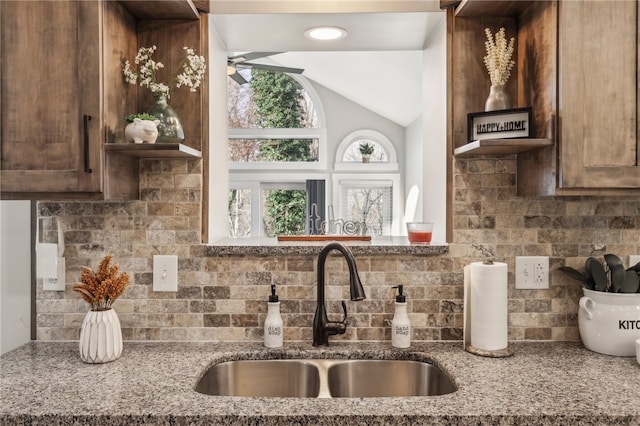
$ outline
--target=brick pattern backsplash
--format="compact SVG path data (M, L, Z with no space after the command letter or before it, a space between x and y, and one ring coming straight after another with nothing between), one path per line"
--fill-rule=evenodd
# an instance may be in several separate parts
M114 306L118 312L125 340L232 340L261 340L270 285L277 284L287 341L311 341L311 325L315 309L316 258L293 256L252 257L207 257L200 241L202 186L202 165L200 160L142 160L141 167L140 202L38 202L38 214L46 241L56 242L56 220L65 224L67 287L65 292L43 291L41 281L36 285L37 335L38 340L76 340L88 306L71 288L84 265L94 268L105 254L112 253L122 269L132 275L130 286ZM515 157L459 159L454 162L453 215L454 240L447 255L434 257L416 256L356 256L368 299L358 302L347 301L350 323L346 334L331 339L369 341L390 340L390 321L393 315L393 285L405 284L414 340L462 340L463 266L488 257L509 264L509 339L514 340L577 340L577 302L582 293L579 284L556 270L564 264L581 269L586 258L612 252L624 256L640 253L640 197L568 197L524 198L515 196ZM515 290L513 268L517 255L549 255L551 274L549 290ZM330 317L341 318L340 300L348 300L347 265L338 255L328 260L326 297ZM152 292L152 255L175 254L179 257L179 286L177 294Z

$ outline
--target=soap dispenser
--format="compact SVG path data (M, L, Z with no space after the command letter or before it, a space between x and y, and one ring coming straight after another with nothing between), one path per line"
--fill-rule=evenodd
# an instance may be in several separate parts
M403 285L400 285L392 287L399 289L395 299L395 312L391 324L392 342L392 346L398 348L406 348L410 347L411 341L411 332L410 321L407 312L406 296L403 293Z
M266 348L277 348L283 346L283 322L280 313L280 304L279 299L276 293L276 286L271 284L271 294L268 300L268 308L267 315L264 326L264 343Z

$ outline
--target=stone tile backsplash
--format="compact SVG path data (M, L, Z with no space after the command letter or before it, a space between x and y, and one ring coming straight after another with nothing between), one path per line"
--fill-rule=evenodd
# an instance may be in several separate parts
M61 219L65 228L67 284L66 292L44 292L40 281L36 292L37 332L38 340L78 340L81 322L89 308L71 288L78 280L82 265L95 267L106 253L112 253L122 269L132 276L129 288L115 304L126 340L223 340L232 341L261 340L270 284L278 285L286 340L311 341L311 325L315 309L316 258L301 256L244 257L208 257L200 240L202 189L202 165L200 160L142 160L141 167L140 202L38 202L38 215L47 241L56 242L56 221ZM360 302L348 302L350 324L346 335L333 338L363 341L390 340L390 321L393 315L393 285L405 284L414 340L462 340L463 267L471 262L488 258L509 263L509 336L511 340L579 340L577 328L577 302L582 293L579 284L556 270L563 264L581 268L586 257L612 252L624 256L640 253L640 197L571 197L525 198L515 196L515 157L456 160L454 164L453 213L454 238L447 255L434 257L401 255L393 256L355 256L368 298ZM551 274L549 290L515 290L513 268L517 255L549 255ZM152 292L152 255L175 254L179 256L179 289L177 293ZM346 264L337 256L327 262L327 294L329 316L341 317L340 299L348 299Z

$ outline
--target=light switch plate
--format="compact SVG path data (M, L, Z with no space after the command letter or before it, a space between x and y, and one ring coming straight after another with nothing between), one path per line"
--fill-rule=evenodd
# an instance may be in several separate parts
M153 260L153 291L160 292L177 292L178 288L178 257L175 255L154 255Z

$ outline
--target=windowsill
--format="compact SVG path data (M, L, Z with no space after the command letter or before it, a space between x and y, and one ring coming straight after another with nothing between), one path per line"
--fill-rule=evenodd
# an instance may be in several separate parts
M257 238L227 238L206 246L207 256L260 256L293 255L300 256L317 255L329 241L315 242L280 242L275 238ZM436 242L429 244L410 244L406 236L398 237L383 237L373 238L370 242L356 241L349 241L341 242L356 255L376 256L381 255L416 255L435 256L448 253L449 247L447 243Z

